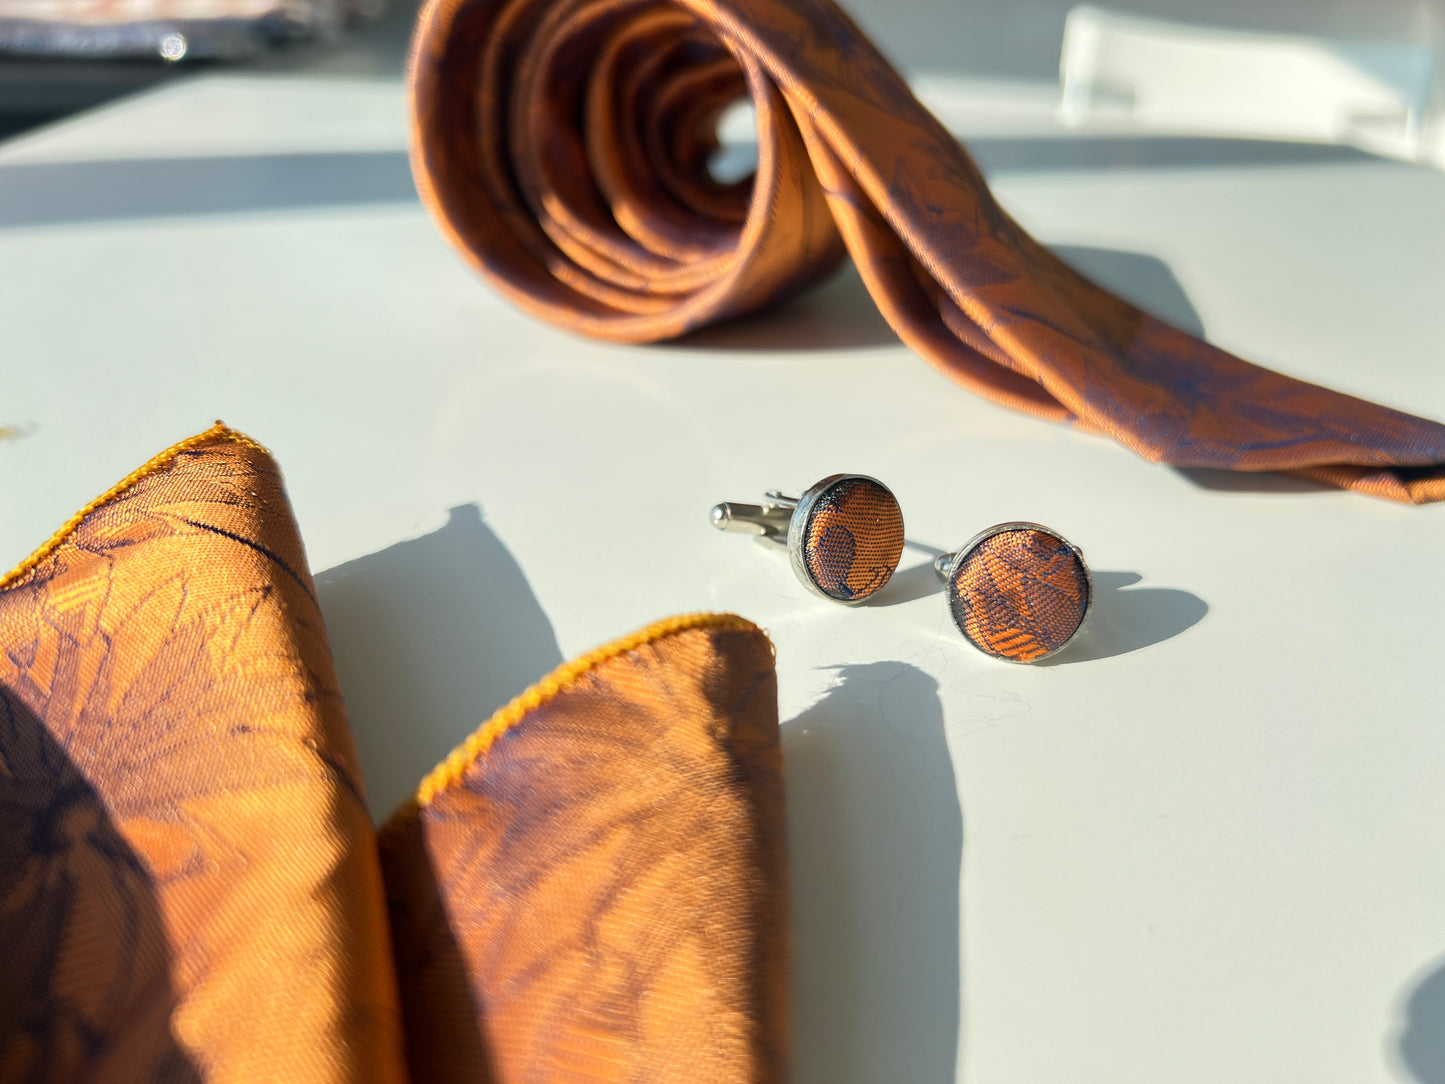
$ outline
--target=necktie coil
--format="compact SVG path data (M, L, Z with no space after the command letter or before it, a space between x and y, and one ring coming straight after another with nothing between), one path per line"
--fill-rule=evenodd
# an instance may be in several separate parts
M1075 272L1027 234L998 204L967 153L832 0L431 0L422 13L412 52L413 165L422 198L454 245L513 301L534 314L583 334L625 342L657 341L773 303L815 283L850 255L884 317L905 343L956 382L998 403L1107 435L1148 460L1180 467L1290 471L1330 484L1410 503L1445 500L1445 426L1255 366L1149 316ZM722 184L707 172L718 116L745 94L757 109L758 165L753 178Z

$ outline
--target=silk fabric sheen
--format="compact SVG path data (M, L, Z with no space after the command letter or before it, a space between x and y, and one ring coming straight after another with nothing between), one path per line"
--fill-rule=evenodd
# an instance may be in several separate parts
M452 1015L467 976L494 1080L780 1081L787 1080L785 858L781 834L757 828L782 824L783 796L771 646L754 627L692 631L629 651L511 728L423 808L403 811L382 835L382 863L390 900L412 1069L418 1081L474 1080L471 1020Z
M826 0L429 0L418 26L412 55L413 166L421 196L451 241L512 300L545 319L586 334L633 343L671 338L710 322L779 301L828 274L847 251L883 314L905 343L963 386L1002 404L1108 435L1147 459L1182 467L1293 471L1319 481L1405 502L1445 500L1445 426L1262 369L1156 320L1083 278L1031 238L1000 208L971 159L843 12ZM746 94L757 112L758 167L751 180L721 185L706 170L721 109Z
M550 1081L572 1072L591 1080L779 1080L786 1068L784 881L781 771L771 644L755 626L732 615L697 615L661 622L568 665L503 710L431 776L383 834L382 865L303 547L272 459L261 446L221 426L166 451L90 506L0 584L0 1080Z

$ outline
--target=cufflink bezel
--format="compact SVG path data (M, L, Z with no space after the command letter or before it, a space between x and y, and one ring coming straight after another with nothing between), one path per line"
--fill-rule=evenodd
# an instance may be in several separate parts
M747 505L724 502L713 507L710 520L718 530L750 533L787 550L791 567L797 580L813 594L834 603L849 606L861 605L874 597L885 587L896 571L901 556L902 542L899 556L879 583L865 594L849 599L827 592L808 565L808 536L814 516L829 497L845 486L862 483L875 487L890 499L897 513L900 541L904 530L902 512L896 496L888 486L872 476L853 473L839 473L824 477L795 498L770 490L761 505Z
M1058 654L1074 643L1085 630L1093 616L1096 593L1091 571L1081 548L1054 529L1032 521L1011 521L993 525L981 531L956 551L939 555L934 562L935 572L945 585L944 600L950 619L968 644L988 657L1016 665L1033 665ZM1029 659L1012 658L984 647L971 637L955 610L956 578L968 557L986 541L999 535L1019 531L1037 532L1056 539L1071 551L1080 568L1087 593L1082 614L1076 627L1061 643Z
M865 603L885 587L897 568L897 560L879 585L862 596L854 598L841 598L827 592L818 582L807 562L807 539L813 517L822 502L834 491L854 482L867 483L877 487L889 496L898 510L900 530L903 524L901 509L895 495L889 487L874 477L858 474L834 474L820 480L805 491L798 500L790 521L786 544L794 574L813 594L839 604L853 606Z

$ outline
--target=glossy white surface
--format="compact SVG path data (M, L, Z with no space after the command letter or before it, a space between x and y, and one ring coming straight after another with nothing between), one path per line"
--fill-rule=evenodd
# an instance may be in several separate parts
M560 661L669 612L734 609L768 628L777 645L790 792L797 939L799 1081L1176 1084L1445 1080L1445 786L1443 508L1408 509L1276 478L1199 478L1144 463L1114 445L990 406L953 386L895 341L851 273L781 311L660 347L623 347L575 339L516 312L462 266L416 204L405 170L401 88L394 76L322 77L209 75L0 146L0 422L27 432L0 445L0 567L21 559L77 507L158 449L222 417L272 446L284 469L318 582L376 813L382 817L433 762L490 712ZM1260 363L1445 419L1445 174L1325 148L1068 135L1020 93L940 76L959 131L970 134L1003 202L1036 234L1122 293ZM1023 518L1051 524L1085 549L1101 591L1090 637L1047 666L1009 667L969 650L951 628L928 561L992 522ZM874 606L835 608L796 585L782 556L707 527L708 506L838 471L872 473L895 488L916 548Z

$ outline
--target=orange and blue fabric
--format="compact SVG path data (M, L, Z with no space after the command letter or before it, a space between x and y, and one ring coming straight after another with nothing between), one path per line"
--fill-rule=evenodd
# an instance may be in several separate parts
M1261 368L1165 324L1085 279L1032 238L1000 207L966 150L916 99L903 79L831 0L427 0L414 41L411 68L413 170L421 196L450 241L505 294L532 313L583 334L630 342L658 341L780 300L818 281L850 255L883 315L905 343L961 385L1000 404L1106 435L1149 460L1181 467L1284 472L1398 501L1421 503L1445 499L1445 426ZM753 177L725 185L708 172L718 116L745 95L756 107L759 164Z
M694 614L662 621L567 664L497 713L428 777L380 833L374 830L303 547L275 462L261 445L221 424L160 454L85 508L0 583L0 1080L39 1081L727 1081L782 1080L787 1068L787 937L782 774L772 645L759 629L734 614Z

